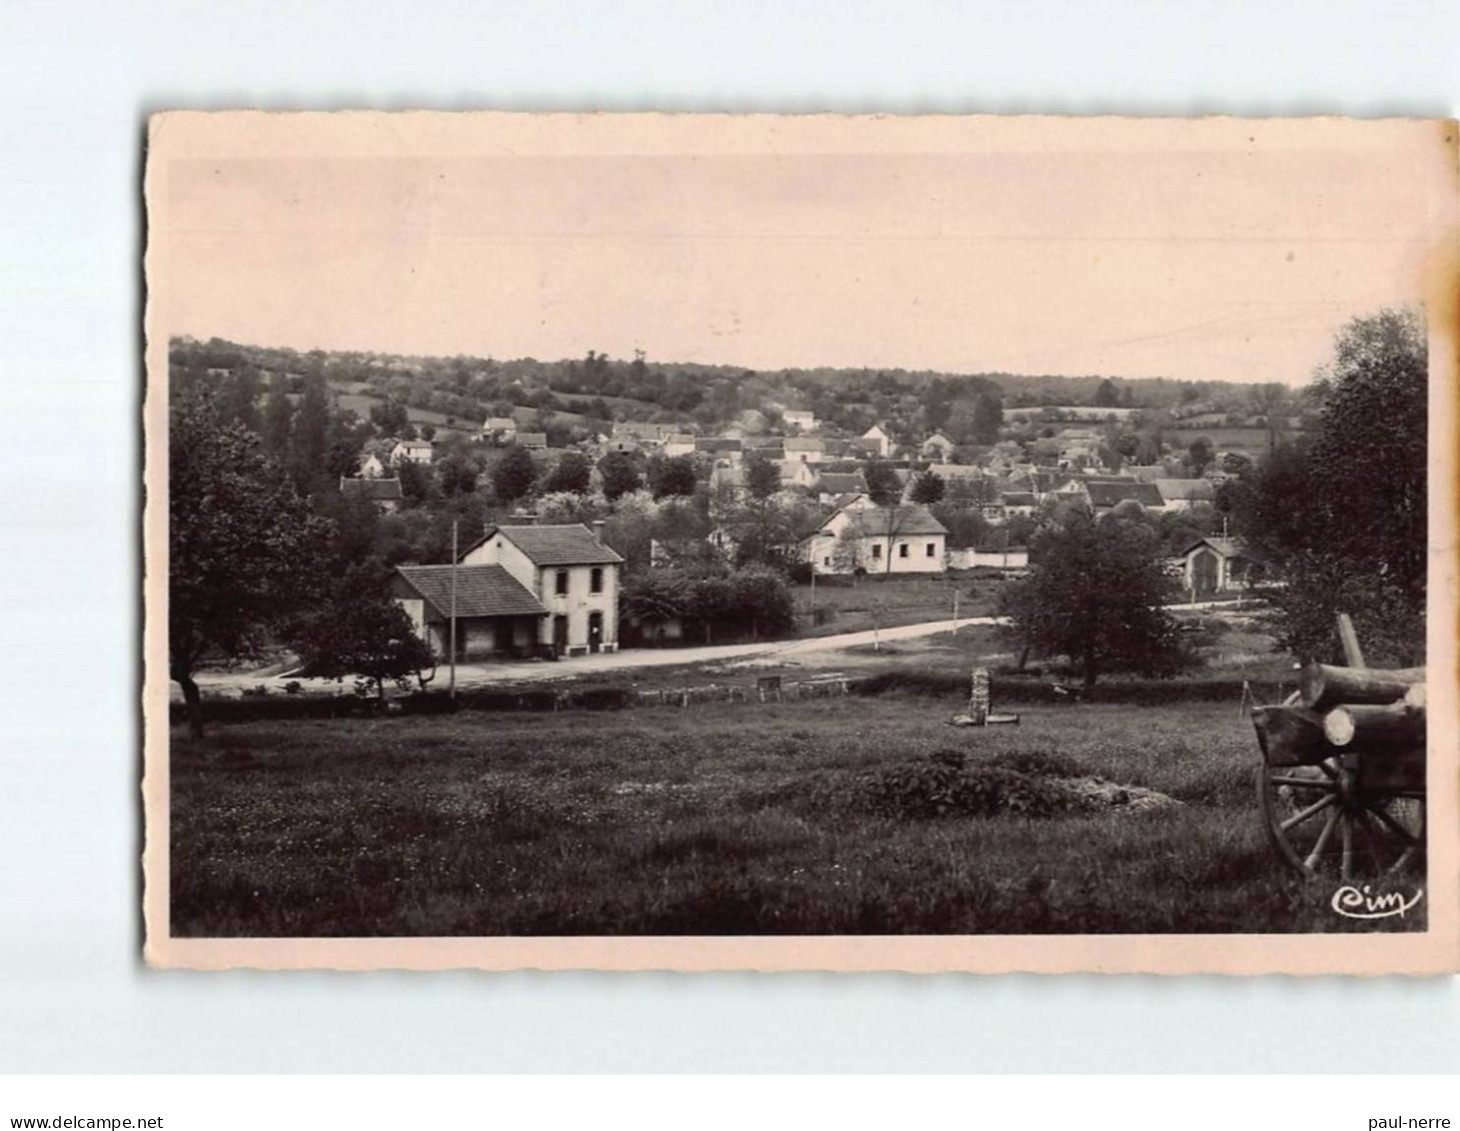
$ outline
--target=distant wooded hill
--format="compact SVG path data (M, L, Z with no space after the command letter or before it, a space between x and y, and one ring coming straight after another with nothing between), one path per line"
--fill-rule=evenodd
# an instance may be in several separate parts
M429 357L348 351L299 350L181 337L170 342L170 365L189 374L245 374L258 379L261 389L277 378L294 388L311 376L323 376L333 388L350 396L394 401L445 423L471 428L490 415L505 415L525 409L570 412L590 420L684 421L710 430L741 422L747 414L758 414L773 429L779 412L791 409L814 411L819 426L858 433L876 423L911 439L936 428L955 433L986 430L993 406L1096 405L1161 409L1184 403L1241 400L1247 387L1234 383L995 372L964 374L928 370L825 368L754 371L732 366L651 361L641 354L625 361L591 351L583 358L548 361L465 356Z

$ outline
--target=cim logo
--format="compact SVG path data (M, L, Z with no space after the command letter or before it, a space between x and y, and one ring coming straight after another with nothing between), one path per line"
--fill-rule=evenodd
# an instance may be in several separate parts
M1331 901L1331 907L1337 914L1354 919L1371 920L1397 916L1402 917L1423 899L1422 888L1407 900L1400 892L1388 892L1376 895L1372 894L1369 884L1359 888L1352 885L1344 885L1335 891Z

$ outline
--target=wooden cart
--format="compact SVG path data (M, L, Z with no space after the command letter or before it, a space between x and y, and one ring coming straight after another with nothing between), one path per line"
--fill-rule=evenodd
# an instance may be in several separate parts
M1309 878L1335 877L1347 883L1394 874L1423 865L1425 837L1425 705L1424 669L1383 670L1366 668L1346 616L1339 625L1350 667L1311 664L1304 668L1301 689L1279 705L1254 707L1251 714L1263 757L1256 779L1262 822L1276 850L1287 864Z

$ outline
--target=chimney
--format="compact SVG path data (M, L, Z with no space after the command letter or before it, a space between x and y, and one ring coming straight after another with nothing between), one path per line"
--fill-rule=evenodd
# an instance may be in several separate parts
M592 522L592 529L595 542L602 546L603 543L603 530L605 525L605 521L601 519L597 519Z

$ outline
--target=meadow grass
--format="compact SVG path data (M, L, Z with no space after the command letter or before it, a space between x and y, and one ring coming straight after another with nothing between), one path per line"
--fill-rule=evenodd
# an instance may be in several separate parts
M1234 704L1048 707L1023 710L1022 726L976 730L950 727L942 704L891 696L765 705L723 704L602 714L575 712L249 723L217 727L201 742L172 731L172 930L182 937L440 935L1277 932L1352 929L1327 910L1330 892L1287 875L1263 838L1251 782L1258 755L1250 725ZM908 818L871 813L856 798L868 773L952 753L1022 772L1088 775L1162 791L1184 804L1163 809L1076 815ZM1382 921L1385 929L1414 929L1422 919Z

